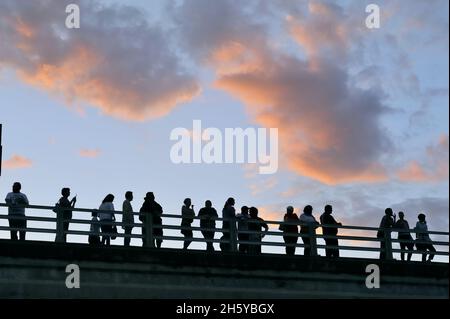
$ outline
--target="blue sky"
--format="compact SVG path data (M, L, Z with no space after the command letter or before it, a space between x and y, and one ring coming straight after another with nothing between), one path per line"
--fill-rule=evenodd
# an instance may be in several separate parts
M3 153L4 167L0 181L1 195L5 196L14 181L20 181L32 204L53 204L58 200L61 187L68 186L78 197L78 207L98 207L105 194L116 194L116 207L120 205L125 191L132 190L135 194L134 208L139 209L146 191L153 191L166 212L178 214L184 198L191 197L197 211L208 198L220 212L227 197L234 196L238 205L257 206L265 219L281 219L287 205L293 205L297 213L307 204L312 204L317 218L326 204L333 204L336 218L348 224L377 226L386 206L404 210L411 226L415 223L417 212L426 211L432 229L448 231L448 1L379 1L382 17L381 29L368 30L364 27L365 1L304 1L295 4L288 1L248 1L244 7L232 1L137 1L81 1L81 29L68 31L66 40L47 32L60 28L65 18L63 0L52 6L43 2L3 1L0 9L0 121L3 125ZM258 175L255 167L239 164L172 164L169 155L173 142L169 140L171 129L178 127L191 128L194 119L201 119L204 127L280 127L280 169L275 175ZM91 157L82 156L83 151L96 155ZM314 80L319 85L308 88ZM51 71L42 71L45 64Z

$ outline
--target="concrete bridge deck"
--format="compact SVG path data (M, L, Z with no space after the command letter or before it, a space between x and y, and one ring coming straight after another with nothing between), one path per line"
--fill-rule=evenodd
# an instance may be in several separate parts
M324 257L285 256L264 254L259 256L253 256L219 252L209 253L204 251L134 247L93 247L83 244L65 244L44 242L0 240L0 298L206 298L275 298L291 299L296 298L449 298L448 263L431 263L388 261L352 258L329 259ZM377 264L380 268L380 289L368 289L365 284L367 275L365 267L369 264ZM68 264L77 264L80 269L80 288L68 289L64 283L68 274L65 270Z

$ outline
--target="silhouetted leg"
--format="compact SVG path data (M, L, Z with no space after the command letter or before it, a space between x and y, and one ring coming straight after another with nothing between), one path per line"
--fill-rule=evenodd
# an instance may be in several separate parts
M63 222L63 232L64 230L63 238L63 242L66 242L67 240L67 235L66 231L67 232L69 228L69 222Z
M406 244L404 243L400 243L400 248L401 250L405 250L406 248ZM404 259L405 253L403 252L401 252L401 260L404 261Z
M407 247L409 251L413 251L414 249L414 244L410 243L409 244L408 242ZM409 252L407 256L407 261L410 261L412 257L412 252Z
M157 239L156 242L156 246L157 248L161 248L162 243L162 239Z
M124 237L124 246L130 246L131 237ZM131 235L132 231L132 227L125 227L124 230L125 235Z
M432 244L428 244L427 247L430 252L430 254L428 258L428 262L429 261L433 260L436 250Z
M26 220L18 220L18 224L20 228L19 235L21 237L19 237L21 241L24 241L26 236L26 232L27 222Z
M310 246L310 238L308 237L302 237L302 240L305 246L304 249L304 256L310 256L311 249Z
M8 221L9 221L9 227L14 228L18 228L17 221L15 218L11 218L11 216ZM11 235L11 240L18 240L18 235L17 237L18 231L16 230L12 230L10 231Z
M380 259L385 259L386 254L385 253L385 243L386 242L382 241L380 243L380 250L381 248L380 255Z

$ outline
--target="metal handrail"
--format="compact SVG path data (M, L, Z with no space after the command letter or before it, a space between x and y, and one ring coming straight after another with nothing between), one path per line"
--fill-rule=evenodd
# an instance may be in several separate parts
M67 208L38 205L14 205L14 208L49 210L53 212L55 217L28 216L14 215L14 218L30 221L53 222L57 224L56 229L36 228L26 228L26 232L39 233L56 233L57 238L62 235L95 235L142 239L145 245L153 248L153 240L185 241L186 237L166 236L159 236L153 235L153 229L174 230L183 230L215 232L225 234L221 239L189 238L191 242L220 243L225 243L231 246L230 251L237 251L237 245L279 246L288 247L298 247L309 248L315 252L311 255L317 254L317 249L331 249L384 252L392 256L392 252L420 254L424 252L416 250L412 251L392 248L392 243L410 243L414 244L429 243L429 241L400 239L390 238L392 232L400 232L421 233L420 231L391 228L386 229L374 227L345 225L332 225L318 224L312 225L307 223L280 221L263 221L268 225L285 225L308 226L309 233L275 231L271 230L264 231L240 230L235 226L240 220L236 218L230 218L195 216L189 218L193 220L229 221L229 228L208 228L193 226L169 225L153 225L152 218L146 218L144 223L129 223L114 221L95 221L83 219L64 219L60 213L68 211L90 213L95 212L100 213L111 213L119 215L128 214L134 216L150 215L146 213L115 211L81 208ZM64 231L61 225L65 222L72 224L90 225L95 224L100 225L112 225L142 229L142 234L106 233L98 233L80 230L70 230ZM315 228L332 228L365 231L377 231L382 230L387 238L341 235L316 234ZM349 241L384 242L389 244L382 248L359 246L337 246L318 244L316 239L335 239ZM263 241L263 236L311 238L309 244L301 243L290 243ZM256 235L262 239L254 241L235 238L239 235ZM168 214L159 214L160 218L168 218L183 219L182 215ZM437 231L427 231L429 235L449 236L449 232ZM0 226L0 231L20 231L22 228ZM449 246L449 241L431 241L434 246ZM435 255L449 256L448 251L436 251ZM246 219L247 224L260 223L251 219ZM10 219L10 215L0 215L0 219ZM0 203L0 207L9 207L13 205Z

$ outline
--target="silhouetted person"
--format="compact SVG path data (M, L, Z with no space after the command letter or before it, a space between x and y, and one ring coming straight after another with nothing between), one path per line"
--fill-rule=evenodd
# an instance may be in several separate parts
M316 220L312 214L313 210L312 205L308 205L304 207L303 214L302 213L299 219L301 224L300 232L302 239L303 242L305 246L304 249L304 256L311 256L311 239L309 235L310 229L311 227L314 236L315 234L315 229L318 228L319 224Z
M429 261L433 260L436 250L432 244L431 238L429 237L425 214L418 214L418 221L414 229L416 232L416 244L417 250L422 252L422 262ZM426 259L427 251L428 249L430 252L428 259Z
M320 217L320 221L322 225L333 225L342 226L342 224L337 222L332 215L332 205L326 205L323 213ZM329 257L335 257L335 258L339 257L339 248L328 248L328 246L338 246L338 238L325 238L326 248L326 256ZM334 227L330 227L322 226L323 235L336 236L338 232L338 228Z
M382 219L379 226L380 230L377 233L377 238L381 238L380 247L381 248L380 255L380 259L386 259L386 253L385 248L386 250L385 241L385 231L388 229L392 229L395 223L395 216L391 208L386 208L385 211L385 215Z
M205 201L205 207L201 208L198 214L200 218L200 227L207 229L213 229L212 230L202 230L202 235L206 240L210 240L214 239L214 235L215 231L213 230L216 227L216 223L215 219L219 217L218 216L216 209L212 207L212 204L210 200ZM207 242L207 251L214 251L213 242Z
M264 227L264 232L268 232L268 226L262 218L258 217L258 210L256 207L252 207L249 209L250 215L248 222L248 230L254 232L259 232L257 233L249 233L249 241L253 243L249 245L248 250L250 254L261 254L261 241L265 234L261 232Z
M401 211L398 213L399 219L395 224L394 228L395 227L398 232L398 240L402 240L411 241L407 243L400 241L400 246L401 250L405 250L406 248L411 251L413 251L414 247L413 239L410 233L410 228L408 222L404 218L404 213ZM413 253L408 252L407 259L409 261L411 260L412 254ZM405 253L401 251L401 260L404 261L404 257Z
M191 243L192 241L193 236L193 232L191 228L191 225L195 216L194 207L194 205L191 205L191 200L190 198L186 198L183 203L182 210L181 215L182 213L182 220L181 225L182 227L186 227L189 229L182 229L181 232L184 236L185 238L183 246L183 249L187 249Z
M97 217L97 212L92 212L92 217L91 221L90 230L91 234L89 235L88 240L89 244L93 246L98 246L101 244L100 239L100 223L98 218Z
M286 210L286 214L284 216L283 220L284 224L280 224L279 230L283 231L283 238L286 245L285 248L287 255L295 255L296 246L287 246L290 245L296 245L298 240L298 229L299 217L294 213L294 209L292 206L288 206Z
M223 221L222 228L224 230L223 235L221 239L227 241L221 243L220 246L223 252L224 251L230 251L231 247L230 242L230 224L231 222L235 223L235 210L234 206L235 202L234 198L228 198L226 202L222 211L222 218L226 219L228 219Z
M10 230L12 240L18 240L17 232L18 233L20 240L25 240L27 223L26 219L24 219L25 215L25 208L16 206L30 205L26 195L20 192L21 188L21 184L19 182L15 182L12 187L12 192L8 193L5 199L6 204L10 205L8 208L8 214L9 226L12 228L17 228L20 230Z
M101 204L99 208L99 217L101 225L102 237L102 244L106 245L110 245L110 238L113 231L113 223L115 219L114 212L114 207L113 203L114 199L114 195L108 194L104 199Z
M62 241L66 243L67 236L66 232L68 231L69 227L70 220L72 219L72 212L71 208L74 208L76 201L76 196L75 196L69 201L70 192L70 188L62 188L61 193L62 197L59 200L57 204L58 209L60 209L62 213L63 223L63 234Z
M147 192L145 197L144 202L140 210L140 214L139 218L143 224L142 232L144 236L143 241L145 244L146 224L145 222L148 215L151 217L153 222L153 236L163 237L162 220L161 214L163 214L163 210L160 204L155 201L155 197L153 192ZM156 239L154 237L154 245L156 241L156 247L160 249L162 242L162 238Z
M125 193L125 199L122 206L123 215L122 216L122 223L125 223L129 225L121 225L124 230L124 234L127 235L131 235L133 227L134 221L133 209L131 203L133 199L133 194L130 190ZM131 237L126 236L125 238L124 236L124 246L128 246L130 245Z
M249 208L246 206L242 206L241 209L241 213L236 215L236 217L238 225L238 237L239 241L248 241L249 239L249 234L247 233L242 233L242 231L248 231ZM239 246L239 252L246 253L248 253L248 249L249 245L248 244L240 243Z

